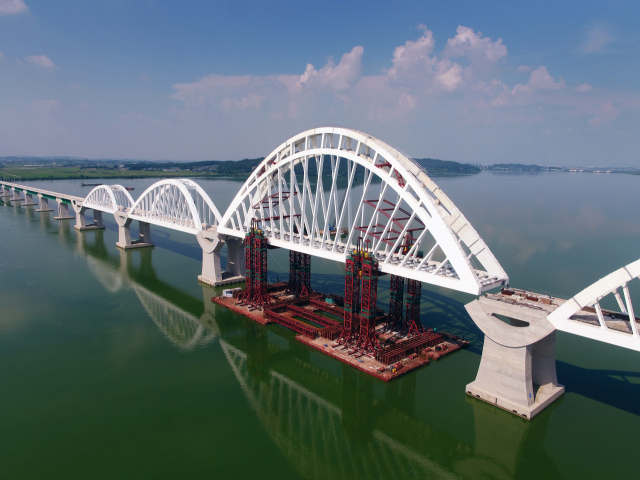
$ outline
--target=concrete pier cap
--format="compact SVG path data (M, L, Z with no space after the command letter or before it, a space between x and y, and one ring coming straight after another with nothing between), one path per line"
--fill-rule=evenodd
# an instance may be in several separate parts
M508 291L510 295L498 294L489 294L466 305L465 308L473 320L485 335L482 357L476 380L465 387L467 394L494 405L524 418L531 419L563 394L565 389L563 385L558 385L555 362L555 328L547 319L548 315L560 305L548 296L538 303L540 297L520 290L516 295Z

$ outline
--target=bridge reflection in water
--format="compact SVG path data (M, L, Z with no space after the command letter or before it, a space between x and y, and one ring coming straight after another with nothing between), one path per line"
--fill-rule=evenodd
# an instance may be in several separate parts
M392 383L383 385L372 378L337 362L333 371L318 367L311 356L320 355L295 342L288 331L260 326L242 317L223 311L209 300L215 293L211 287L203 286L203 299L197 299L158 279L153 267L152 250L108 252L102 231L92 233L94 240L88 243L84 232L78 232L77 252L86 258L92 273L110 293L131 287L156 326L173 345L185 352L218 340L231 369L258 420L291 466L306 479L338 478L391 479L428 478L513 478L525 465L528 470L541 468L540 475L560 475L543 448L548 420L555 405L533 422L513 418L509 414L477 400L466 398L474 416L475 440L470 446L452 434L417 417L414 413L418 375L410 374ZM383 389L383 399L374 394L374 382ZM140 255L140 263L131 261L133 255ZM225 320L216 321L216 313Z

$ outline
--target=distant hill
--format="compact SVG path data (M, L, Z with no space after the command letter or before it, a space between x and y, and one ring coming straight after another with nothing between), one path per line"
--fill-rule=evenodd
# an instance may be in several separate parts
M473 165L460 163L452 161L447 161L429 158L423 158L421 159L415 159L429 174L434 173L466 174L475 174L480 173L481 169Z
M548 166L532 165L528 165L513 163L509 163L507 164L496 164L490 165L486 167L487 170L498 171L511 171L532 172L555 171L562 171L564 167Z

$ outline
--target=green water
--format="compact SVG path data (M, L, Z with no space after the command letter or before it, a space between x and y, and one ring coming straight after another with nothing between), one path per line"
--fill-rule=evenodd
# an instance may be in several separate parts
M209 302L218 291L197 283L202 252L191 235L151 227L156 248L124 252L116 248L117 232L114 220L105 214L106 231L75 232L72 224L21 207L0 207L0 479L228 478L387 479L439 478L631 478L638 469L637 434L640 430L640 354L562 333L557 336L558 379L567 387L563 398L530 422L465 396L465 385L474 379L480 359L482 337L462 307L472 296L423 287L422 322L467 337L473 346L386 385L296 343L293 333L279 326L262 327ZM512 285L570 296L606 274L640 257L640 176L561 173L534 175L483 174L469 177L443 177L435 179L478 230L510 276ZM343 266L313 258L313 287L326 292L341 292ZM223 211L242 183L231 181L197 179ZM287 278L287 251L269 251L270 280ZM38 182L38 186L85 196L90 191L77 181ZM135 199L154 180L130 180ZM380 306L388 306L387 279L379 285Z

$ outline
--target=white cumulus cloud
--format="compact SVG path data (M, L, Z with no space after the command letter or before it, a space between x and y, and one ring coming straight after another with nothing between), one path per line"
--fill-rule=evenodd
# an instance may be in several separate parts
M56 100L51 99L47 100L40 99L32 101L32 106L33 110L40 112L49 112L54 109L60 106L60 102Z
M0 0L0 15L10 15L28 12L28 8L23 0Z
M448 116L458 115L458 123L505 121L509 123L538 123L559 115L569 118L585 118L584 125L599 126L616 119L623 111L640 110L640 99L630 100L622 95L611 95L602 89L594 89L586 83L577 83L569 89L563 77L551 75L546 66L507 65L508 50L501 38L494 40L468 27L460 26L439 52L432 31L420 23L418 37L393 48L389 66L382 68L380 74L362 75L364 47L356 46L342 55L337 64L331 56L319 69L308 62L299 74L226 76L215 74L187 83L174 84L171 98L183 102L170 108L169 113L181 119L226 118L262 118L267 122L284 122L288 120L318 118L323 121L355 123L370 121L378 123L411 122L435 108L444 108ZM528 73L528 81L511 86L501 79L503 72Z
M51 59L44 55L31 55L26 57L25 56L25 60L35 65L45 68L54 68L55 66Z
M606 51L605 47L611 44L614 40L614 36L606 26L596 23L591 25L587 32L587 37L580 49L581 52L591 54L605 53Z

